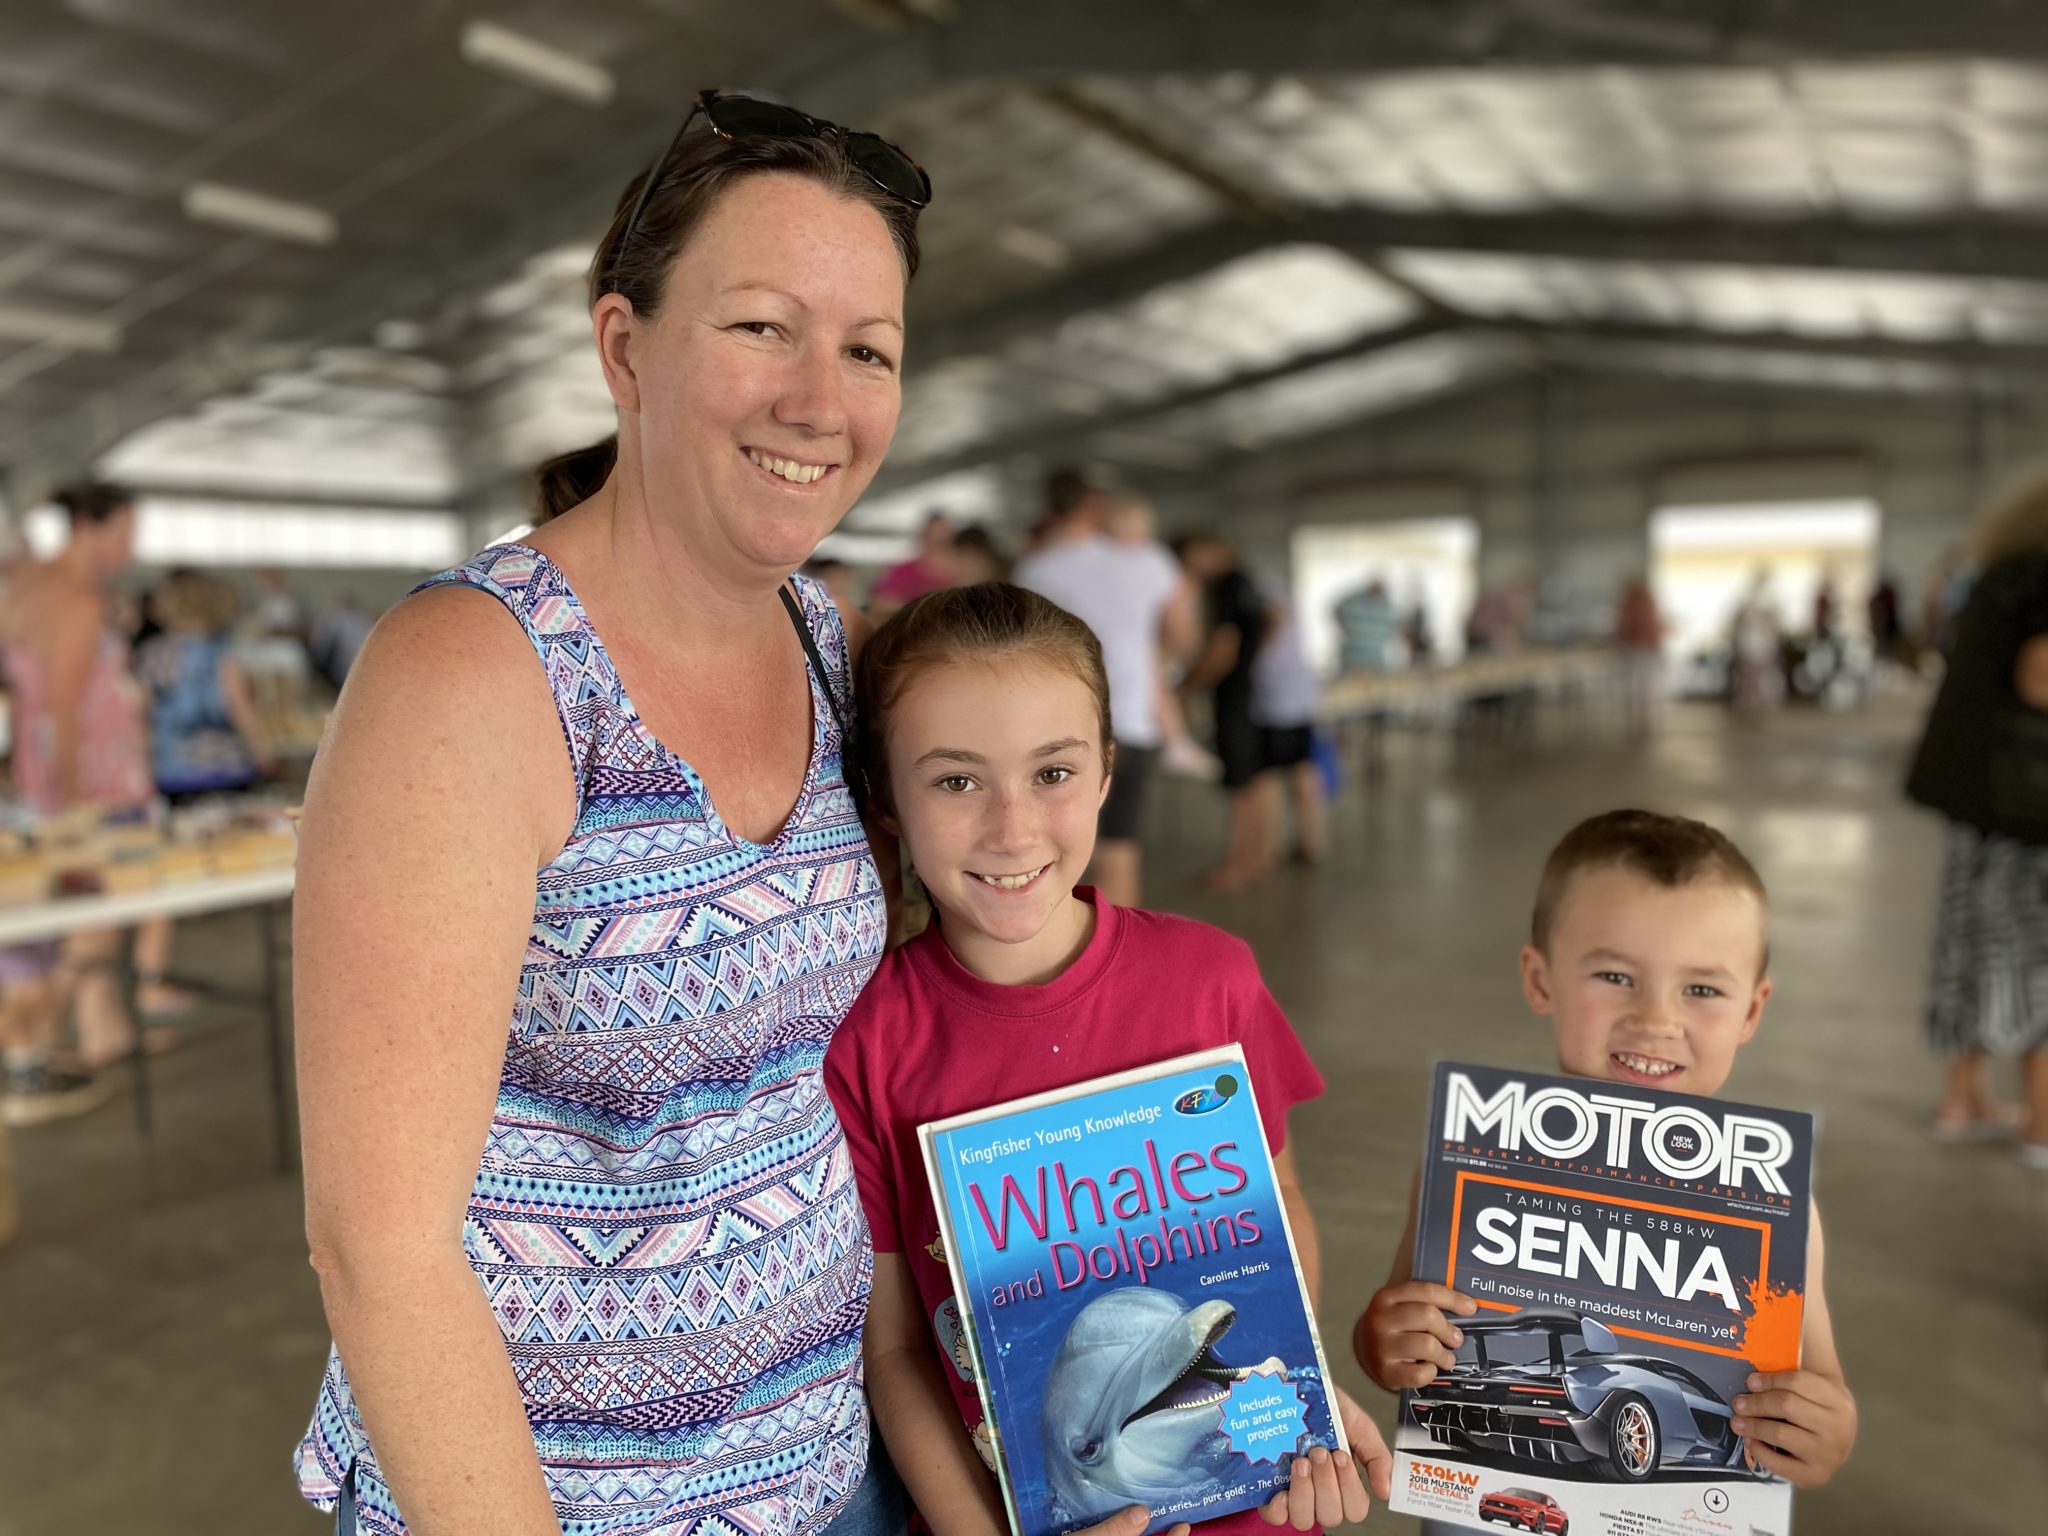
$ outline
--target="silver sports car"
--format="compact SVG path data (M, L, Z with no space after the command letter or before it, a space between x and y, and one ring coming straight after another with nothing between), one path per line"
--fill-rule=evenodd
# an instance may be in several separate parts
M1500 1453L1529 1462L1582 1464L1621 1481L1643 1482L1662 1469L1739 1469L1745 1465L1742 1439L1730 1430L1731 1407L1704 1381L1669 1358L1622 1352L1613 1332L1597 1319L1566 1309L1533 1308L1502 1316L1460 1321L1465 1337L1457 1364L1413 1395L1411 1410L1435 1443Z

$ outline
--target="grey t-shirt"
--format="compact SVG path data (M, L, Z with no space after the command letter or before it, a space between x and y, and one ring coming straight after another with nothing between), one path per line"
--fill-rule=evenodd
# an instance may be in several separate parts
M1119 742L1136 747L1157 747L1161 738L1156 704L1159 679L1161 616L1183 580L1173 555L1157 542L1126 543L1093 534L1028 555L1016 565L1014 583L1042 595L1080 618L1096 635L1102 647L1110 691L1113 734Z

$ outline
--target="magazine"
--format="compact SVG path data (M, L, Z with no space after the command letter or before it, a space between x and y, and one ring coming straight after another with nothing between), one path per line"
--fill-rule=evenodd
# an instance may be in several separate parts
M1456 1365L1423 1389L1402 1392L1395 1442L1393 1509L1472 1527L1502 1525L1563 1536L1672 1536L1710 1532L1782 1536L1790 1530L1790 1485L1755 1468L1729 1421L1748 1375L1799 1366L1813 1137L1812 1116L1635 1086L1458 1064L1438 1065L1417 1213L1415 1278L1445 1284L1474 1298Z
M1258 1506L1287 1484L1293 1458L1315 1444L1343 1448L1326 1389L1327 1371L1241 1050L1229 1046L919 1127L977 1387L994 1434L994 1462L1015 1536L1063 1536L1137 1503L1152 1511L1152 1532Z

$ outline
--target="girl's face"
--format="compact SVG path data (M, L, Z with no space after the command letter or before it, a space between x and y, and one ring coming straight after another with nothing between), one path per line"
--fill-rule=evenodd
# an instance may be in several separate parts
M653 324L636 320L625 349L632 381L614 368L614 398L638 417L639 448L650 491L691 524L694 549L781 573L801 563L861 495L890 444L899 411L905 276L881 214L800 176L764 173L745 178L719 197L672 270L665 302ZM608 295L599 310L625 304Z
M972 950L1001 961L994 969L1010 973L1036 970L1037 948L1060 949L1070 941L1070 895L1092 856L1098 810L1107 788L1098 707L1086 683L1044 661L1020 659L946 664L915 677L895 700L887 721L887 758L896 824L908 846L911 860L943 917L947 941L968 968L989 976ZM997 946L1019 948L1005 957Z

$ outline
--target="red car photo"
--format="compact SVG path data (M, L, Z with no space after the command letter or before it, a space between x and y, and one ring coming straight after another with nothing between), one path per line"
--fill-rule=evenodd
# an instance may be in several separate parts
M1477 1511L1481 1520L1488 1523L1499 1521L1533 1532L1546 1532L1553 1536L1568 1536L1569 1520L1563 1508L1547 1494L1529 1489L1506 1488L1483 1495Z

